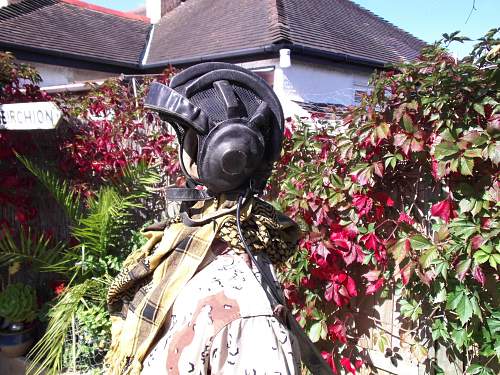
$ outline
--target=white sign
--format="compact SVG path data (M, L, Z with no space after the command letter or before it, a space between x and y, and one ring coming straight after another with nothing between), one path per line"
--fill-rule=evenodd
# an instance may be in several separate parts
M51 102L31 102L27 103L5 104L0 104L0 130L6 129L9 130L23 130L46 129L54 129L58 124L62 117L62 113L55 103Z

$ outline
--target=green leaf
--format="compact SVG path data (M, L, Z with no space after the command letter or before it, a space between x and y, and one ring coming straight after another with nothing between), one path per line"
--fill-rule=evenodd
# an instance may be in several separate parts
M375 128L376 134L378 139L385 139L387 138L390 131L390 125L385 122L381 122L380 125Z
M419 259L419 261L421 265L424 269L428 268L432 263L439 256L437 248L433 246L422 253Z
M469 149L465 150L463 155L469 158L482 157L482 150L481 150L477 148L472 148L474 149Z
M496 335L496 334L500 333L500 311L495 311L492 315L492 316L486 319L486 320L488 327L492 334Z
M472 260L469 258L464 260L463 260L457 264L455 271L456 271L457 275L460 279L464 277L463 276L470 268Z
M467 337L467 333L465 329L461 328L459 328L451 330L451 336L453 339L456 346L456 347L460 348L464 346L465 341Z
M431 246L432 244L428 239L423 236L419 234L416 235L410 238L410 243L412 248L417 250L420 249L425 249Z
M473 208L475 203L475 199L471 198L470 200L465 198L459 202L459 207L461 212L464 213L471 211Z
M484 106L478 103L475 103L473 106L473 107L475 111L483 116L485 116L484 107Z
M438 340L440 338L444 338L442 339L447 340L449 338L449 334L445 326L444 325L442 320L437 319L436 321L435 319L432 325L432 337L434 341Z
M468 175L472 176L473 174L474 161L473 159L469 159L462 157L460 159L460 173L463 175Z
M327 339L328 331L327 325L325 321L321 321L321 329L320 336L322 340L326 340Z
M471 319L473 312L473 306L469 298L464 289L460 289L455 293L451 294L452 299L446 306L456 312L462 324L463 325Z
M473 145L476 146L480 146L486 143L489 139L487 135L486 134L482 134L474 140Z
M456 144L449 142L444 141L439 144L435 147L435 157L438 159L443 159L444 157L451 156L457 154L460 150L458 146Z
M493 248L490 246L484 245L474 253L473 257L475 261L477 264L481 264L486 263L489 259L491 255Z
M402 120L403 128L409 133L414 133L416 129L415 129L412 118L406 112L404 115L403 113Z
M422 310L420 304L419 304L414 300L408 301L403 299L400 302L401 307L400 311L401 313L404 317L408 317L415 322L422 313Z
M481 309L478 301L477 292L474 297L473 295L470 299L473 309L473 313L482 321L483 319Z
M315 322L310 328L309 333L309 337L313 343L318 342L321 336L322 326L322 321L317 321L319 322Z
M446 290L443 286L438 292L434 298L433 301L433 303L437 304L446 301L447 294Z

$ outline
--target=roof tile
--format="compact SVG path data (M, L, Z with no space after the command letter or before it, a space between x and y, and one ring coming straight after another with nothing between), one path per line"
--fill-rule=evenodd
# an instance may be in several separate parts
M26 0L20 3L14 4L0 9L0 46L5 49L14 46L21 49L45 50L50 53L56 53L96 61L108 61L117 65L138 65L144 49L149 31L150 25L142 19L130 18L120 14L105 12L97 8L82 7L78 2L71 3L55 0Z

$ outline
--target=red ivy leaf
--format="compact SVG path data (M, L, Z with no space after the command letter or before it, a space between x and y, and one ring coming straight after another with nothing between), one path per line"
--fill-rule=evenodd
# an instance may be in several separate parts
M382 276L380 279L379 279L374 283L370 283L366 289L366 294L369 295L375 294L384 284L385 280Z
M483 237L479 234L478 234L473 237L472 237L471 241L472 249L475 250L479 248L483 243L484 241Z
M475 280L478 281L484 288L485 282L485 276L483 272L481 267L479 265L475 265L472 273Z
M335 341L335 340L345 344L346 342L347 344L346 328L343 322L336 318L334 323L328 326L328 333L331 339Z
M449 222L450 218L454 217L453 211L452 202L450 198L448 198L435 204L431 207L431 215L433 216L442 218L445 222Z
M332 354L328 352L324 351L322 351L321 354L322 356L325 360L332 370L334 374L338 374Z

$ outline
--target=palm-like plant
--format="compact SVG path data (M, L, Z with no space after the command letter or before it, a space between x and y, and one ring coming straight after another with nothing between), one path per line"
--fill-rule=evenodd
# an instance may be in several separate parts
M143 163L124 169L121 177L115 179L111 186L102 187L82 205L80 195L72 190L68 183L59 179L50 172L37 166L29 160L18 155L19 159L31 173L39 179L65 211L72 223L71 234L79 241L76 246L61 243L50 249L47 241L42 237L34 247L21 241L22 246L15 248L13 238L5 237L0 243L0 264L15 260L27 259L34 260L42 265L41 270L56 270L66 276L70 282L48 313L49 322L46 332L30 352L32 363L27 373L38 375L43 373L56 374L62 369L65 339L72 327L78 305L102 304L105 299L105 292L112 275L116 274L125 255L131 250L130 237L132 233L130 228L134 221L133 212L141 207L142 201L147 195L151 187L159 182L159 177L154 168Z

